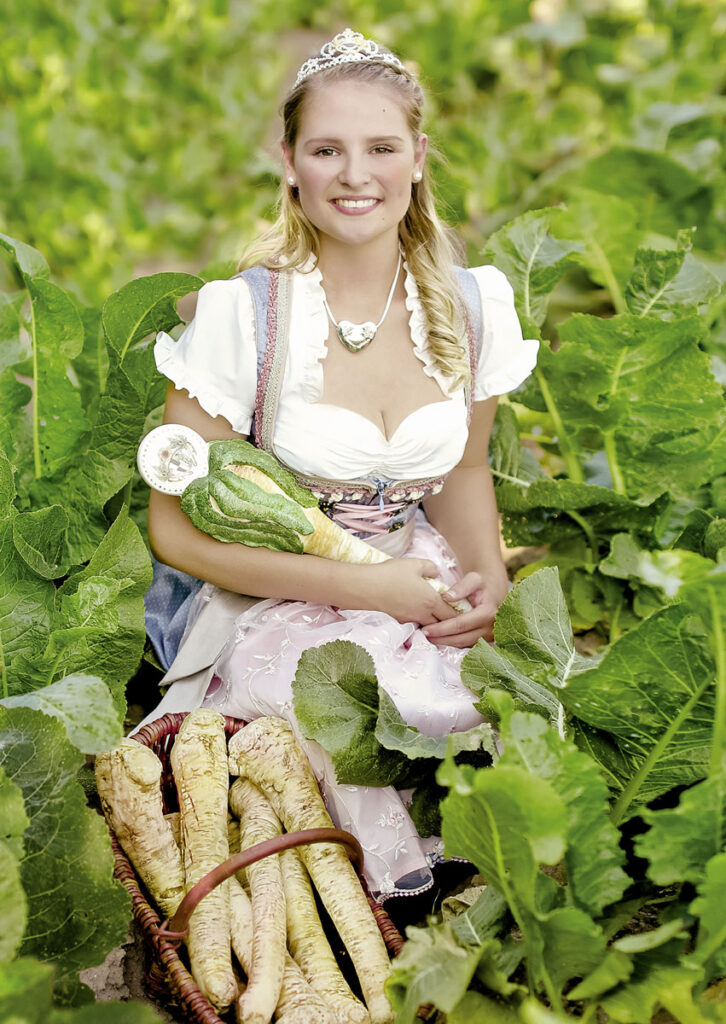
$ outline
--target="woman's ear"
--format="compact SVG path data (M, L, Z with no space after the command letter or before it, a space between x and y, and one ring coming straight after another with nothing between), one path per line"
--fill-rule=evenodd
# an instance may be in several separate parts
M421 134L416 141L415 150L415 170L422 173L428 144L428 136L424 134Z
M292 153L287 143L283 140L281 143L281 147L284 169L285 178L296 178L296 175L292 159Z

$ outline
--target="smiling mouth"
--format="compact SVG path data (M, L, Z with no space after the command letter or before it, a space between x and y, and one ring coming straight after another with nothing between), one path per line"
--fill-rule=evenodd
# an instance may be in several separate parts
M370 209L379 204L381 200L375 198L357 199L351 199L339 198L331 201L333 205L341 209L358 210L365 210Z

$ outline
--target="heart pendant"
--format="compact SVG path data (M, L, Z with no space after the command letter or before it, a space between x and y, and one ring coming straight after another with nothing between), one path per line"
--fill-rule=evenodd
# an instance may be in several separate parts
M337 332L340 340L345 347L353 352L359 351L371 342L376 335L377 325L370 321L360 324L355 324L345 320L340 320L337 326Z

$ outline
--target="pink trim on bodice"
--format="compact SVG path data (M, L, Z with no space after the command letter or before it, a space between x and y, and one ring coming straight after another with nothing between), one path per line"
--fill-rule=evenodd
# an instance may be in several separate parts
M404 516L393 524L394 517L404 509L411 509L411 515L415 514L415 506L404 502L368 506L355 503L346 503L338 501L332 507L332 521L346 530L359 534L376 535L387 533L399 526L403 525L409 516Z

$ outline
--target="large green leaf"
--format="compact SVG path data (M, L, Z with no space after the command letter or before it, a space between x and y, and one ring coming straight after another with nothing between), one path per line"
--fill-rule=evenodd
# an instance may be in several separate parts
M12 504L15 496L12 468L4 454L0 451L0 577L4 581L0 593L0 641L2 645L2 696L7 695L8 682L7 677L8 667L17 656L33 657L44 648L54 604L55 589L52 583L39 577L19 555L13 537L13 525L18 513Z
M84 792L75 777L84 758L69 741L62 723L32 708L0 708L0 767L22 791L30 824L25 836L25 852L20 871L28 903L28 922L20 953L52 961L58 966L56 993L63 1002L88 1001L91 995L78 981L78 970L100 963L109 951L124 940L129 920L128 894L112 879L113 864L108 834L102 819L86 805Z
M722 976L726 970L726 922L724 918L723 910L726 899L726 851L713 856L706 865L703 879L698 888L698 897L693 902L690 909L699 919L699 924L696 945L693 958L697 963L703 965L708 979Z
M23 1024L46 1024L52 1005L53 982L54 972L52 965L43 963L29 957L16 960L10 963L0 963L0 1020L5 1024L16 1022Z
M12 255L21 275L37 278L49 278L50 270L48 264L44 256L36 249L24 242L4 234L0 234L0 246Z
M674 238L679 230L694 224L708 226L713 207L713 192L698 175L663 153L626 145L616 146L589 161L578 176L581 184L588 188L608 194L616 195L634 205L639 211L640 226Z
M502 741L505 750L499 765L522 767L551 784L564 802L568 819L567 844L564 861L568 883L567 894L574 904L594 916L601 914L604 907L621 898L631 881L622 869L625 857L619 843L620 837L609 817L608 789L593 760L569 742L561 740L541 717L516 711L502 720Z
M436 928L407 928L407 940L401 952L395 959L391 975L386 984L386 990L394 1010L397 1024L414 1024L420 1004L433 1004L445 1012L451 1011L463 996L475 972L480 954L479 946L465 946L458 943L453 933L451 922Z
M45 642L40 646L36 634L33 647L22 649L9 666L8 683L11 694L26 694L67 675L82 673L100 676L111 690L118 714L122 715L125 708L124 687L140 662L145 642L145 629L143 596L151 582L152 574L149 556L138 530L124 509L117 518L83 570L69 577L57 593L53 615L43 631Z
M421 733L416 727L408 725L393 701L383 689L379 687L378 696L379 709L375 727L375 735L380 744L388 750L400 752L410 759L429 758L443 759L448 751L453 756L464 751L484 750L493 758L497 757L496 741L492 727L489 723L483 723L467 730L436 737Z
M567 207L558 218L556 225L557 233L583 241L584 245L578 259L587 269L592 280L609 290L617 312L624 311L623 292L631 270L634 251L640 238L637 211L632 204L615 196L582 188L574 188L568 198Z
M632 275L627 285L626 298L628 307L631 312L641 316L652 314L668 317L681 315L695 308L705 306L720 290L719 279L690 253L691 242L690 237L681 237L677 249L663 250L640 248L636 251Z
M722 850L726 842L726 783L722 772L682 792L677 808L646 809L641 813L650 829L635 838L635 847L639 855L649 861L648 876L659 885L681 884L684 880L695 884L703 880L705 868L708 861Z
M65 466L78 447L80 439L90 427L82 408L79 395L67 374L68 362L80 352L83 344L83 325L75 305L63 289L45 279L27 278L26 283L30 295L32 316L31 331L33 350L33 439L35 455L35 475L40 476Z
M642 507L608 487L576 482L563 478L520 482L506 481L497 486L497 504L503 518L502 527L505 537L510 544L534 544L553 543L583 536L583 517L588 531L608 533L627 524L634 530L653 530L653 510L651 506Z
M522 1019L515 1009L500 1002L474 991L469 991L447 1016L448 1024L520 1024Z
M667 599L672 599L684 585L694 580L701 580L707 571L713 568L713 562L691 551L677 549L661 551L644 551L630 534L619 533L612 537L610 554L600 562L600 571L606 575L638 582L661 590Z
M54 971L52 965L27 957L8 964L0 964L0 1021L4 1024L157 1024L161 1019L148 1003L139 1001L121 1002L104 1001L69 1009L60 1009L53 1004L53 983Z
M526 334L537 333L545 317L549 295L568 267L576 261L576 254L582 247L579 242L561 240L553 234L552 227L557 224L558 210L546 209L523 214L490 237L485 254L486 258L505 273L514 290L516 304Z
M608 1018L620 1024L649 1024L657 1010L664 1007L671 1011L677 1020L689 1024L708 1024L709 1018L705 1010L700 1012L693 999L693 987L701 981L702 973L694 964L679 963L683 951L684 941L675 938L671 943L634 958L634 969L628 981L602 997L600 1003Z
M406 759L400 754L388 751L380 745L374 732L378 713L379 693L374 663L367 651L358 645L345 641L336 641L302 652L292 686L296 717L305 736L318 742L330 753L339 783L388 785L396 778Z
M132 281L110 296L103 308L103 327L107 341L119 361L123 361L128 352L151 333L169 330L181 321L176 309L176 301L187 293L200 289L204 281L194 275L179 273L160 273Z
M26 413L26 408L32 397L32 392L27 384L18 380L17 373L13 367L8 367L0 373L0 447L12 458L22 457L22 442L21 437L24 432Z
M703 625L687 606L675 605L657 612L612 645L597 666L574 673L560 697L569 712L598 729L616 738L628 769L616 807L616 818L676 786L698 781L706 775L709 764L714 703L714 665L704 640Z
M37 574L45 579L54 579L65 575L69 565L64 561L65 551L65 538L68 525L68 516L63 507L56 504L38 510L21 513L13 519L13 537L16 548L23 559Z
M461 856L475 864L488 881L506 900L510 909L518 919L525 910L533 911L536 906L536 888L539 863L555 864L565 852L567 820L565 804L550 784L520 768L512 767L474 770L465 766L457 767L448 759L439 771L439 781L450 788L442 807L443 835L447 856Z
M5 698L0 703L4 707L26 707L33 708L59 720L63 723L70 741L84 754L95 754L112 748L122 737L121 725L107 685L98 677L87 675L71 675L59 681L28 694ZM89 716L89 708L93 708L93 714Z
M485 714L493 711L486 698L487 689L504 688L523 704L538 706L561 731L563 727L562 709L557 693L567 682L573 671L585 664L585 659L576 652L569 617L560 586L556 569L545 568L517 584L505 599L498 612L494 629L495 646L479 641L465 657L462 664L462 682L480 696L480 706Z
M614 489L643 505L668 490L674 498L691 498L697 487L726 467L726 414L722 390L712 375L708 356L698 347L704 336L703 324L695 315L670 322L624 314L608 319L576 314L561 326L562 345L557 352L541 351L538 372L547 385L550 402L563 422L568 446L578 452L604 450ZM539 407L542 401L536 382L531 382L520 397L527 404Z
M3 928L0 934L0 964L12 959L19 945L26 927L27 913L27 903L20 876L20 861L24 852L23 836L29 823L24 804L23 795L19 787L0 769L0 912L2 916Z
M492 886L503 896L522 934L528 972L535 987L542 987L552 1001L559 1004L561 990L566 980L589 973L600 963L605 954L604 934L586 913L574 907L557 907L558 887L539 872L539 863L555 864L565 852L568 831L567 808L551 783L519 767L500 767L475 771L466 767L457 768L448 758L438 773L439 781L451 788L442 805L443 833L447 855L463 856L474 863Z

